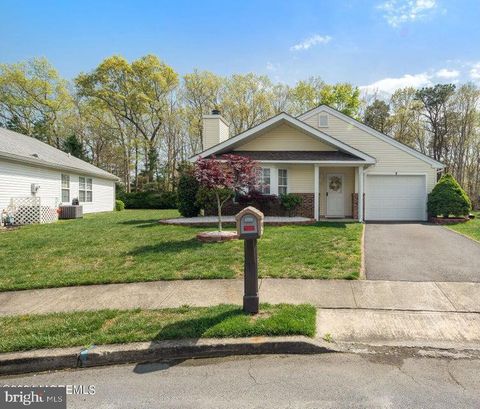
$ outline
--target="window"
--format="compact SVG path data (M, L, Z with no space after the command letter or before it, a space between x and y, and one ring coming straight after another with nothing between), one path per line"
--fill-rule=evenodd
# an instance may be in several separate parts
M61 194L61 202L64 203L69 203L70 201L70 179L69 175L62 174L61 177L61 189L62 187Z
M326 114L319 114L319 127L328 127L328 115Z
M80 177L79 178L79 201L82 202L92 202L93 200L92 185L92 178Z
M259 191L263 194L270 194L270 186L271 182L270 173L270 168L262 168L260 169L259 182L260 186L259 187Z
M287 173L287 169L278 169L278 195L287 194L288 178Z

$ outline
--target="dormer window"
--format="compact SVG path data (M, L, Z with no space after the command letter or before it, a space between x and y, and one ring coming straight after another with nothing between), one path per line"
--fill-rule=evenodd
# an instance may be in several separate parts
M328 114L319 114L319 127L322 128L328 127Z

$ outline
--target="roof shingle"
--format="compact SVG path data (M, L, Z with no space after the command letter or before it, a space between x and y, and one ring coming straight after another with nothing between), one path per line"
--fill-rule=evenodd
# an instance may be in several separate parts
M83 173L108 179L118 179L116 176L97 167L40 141L38 139L28 136L0 127L0 156L14 160L44 167L50 167Z

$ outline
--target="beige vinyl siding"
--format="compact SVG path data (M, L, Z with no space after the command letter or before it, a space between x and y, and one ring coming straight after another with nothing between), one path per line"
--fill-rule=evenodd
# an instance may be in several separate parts
M288 169L288 193L314 193L314 165L292 165L286 166L278 165L279 168L283 168Z
M237 147L235 150L244 151L333 151L337 150L313 137L290 126L285 124L282 124L277 127L268 131L245 143Z
M327 174L344 174L344 184L343 188L344 196L344 209L346 217L352 217L352 195L355 190L355 168L351 167L320 167L320 216L324 217L326 213Z
M375 158L377 162L375 165L369 167L364 171L367 173L384 173L395 174L395 172L402 173L412 173L427 174L427 191L430 192L436 184L436 169L432 168L431 165L396 147L386 142L375 136L368 133L349 123L329 114L328 127L324 128L318 128L318 113L303 120L306 123L357 149Z
M276 164L268 163L260 163L261 168L271 168L271 181L272 185L270 192L276 195L278 183L278 169L287 169L288 189L288 193L314 193L314 164L294 164L274 163Z
M207 149L215 145L228 139L229 137L229 128L220 118L216 117L203 117L203 150Z

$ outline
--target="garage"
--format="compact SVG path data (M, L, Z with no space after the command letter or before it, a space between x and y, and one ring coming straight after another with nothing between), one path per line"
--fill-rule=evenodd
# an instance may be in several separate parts
M371 174L365 176L365 220L370 221L413 221L426 220L426 203L427 199L426 186L426 175L375 175Z

